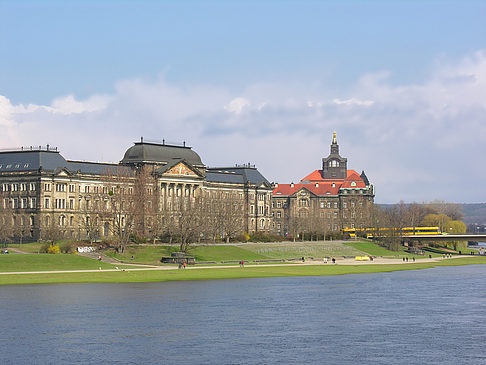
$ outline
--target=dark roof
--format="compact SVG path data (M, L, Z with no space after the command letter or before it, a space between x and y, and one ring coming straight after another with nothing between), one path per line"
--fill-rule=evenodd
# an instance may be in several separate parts
M72 173L80 172L90 174L105 174L114 169L118 170L120 169L127 170L129 168L112 164L104 163L99 163L72 161L68 161L57 151L36 150L38 151L12 151L0 152L0 172L16 172L35 171L39 170L56 172L65 169Z
M269 186L271 185L266 178L254 167L229 167L219 168L207 168L207 177L209 173L215 173L222 172L228 175L234 174L242 176L242 182L246 184L248 183L258 185L265 184Z
M35 171L42 167L43 170L53 171L59 167L64 167L67 165L67 161L57 152L51 151L12 151L8 152L0 152L0 172L31 171Z
M206 179L209 183L210 182L231 183L244 184L244 179L243 175L225 172L212 171L208 170L206 173Z
M121 164L136 164L144 162L165 164L169 164L175 160L183 160L195 166L202 166L203 164L199 155L191 149L191 147L152 143L142 142L136 142L134 146L130 147L125 153L124 157L121 162Z

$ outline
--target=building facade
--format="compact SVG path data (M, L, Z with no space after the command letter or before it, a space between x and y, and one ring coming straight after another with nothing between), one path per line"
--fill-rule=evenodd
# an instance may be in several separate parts
M54 232L77 239L109 237L116 232L154 236L168 232L172 234L197 233L200 238L208 237L228 239L239 233L260 231L268 232L272 229L271 210L272 186L254 166L240 164L233 167L211 168L203 164L200 157L191 147L161 143L147 143L142 139L126 151L119 164L85 162L66 160L57 149L50 147L31 147L0 152L0 226L12 228L14 237L23 240L36 240L46 238Z
M340 156L335 132L331 143L329 156L322 159L322 169L314 171L296 184L274 184L272 201L273 221L273 230L280 235L294 236L306 233L321 235L338 234L343 228L361 228L367 226L374 199L374 187L369 181L364 171L360 174L353 170L347 168L347 159Z

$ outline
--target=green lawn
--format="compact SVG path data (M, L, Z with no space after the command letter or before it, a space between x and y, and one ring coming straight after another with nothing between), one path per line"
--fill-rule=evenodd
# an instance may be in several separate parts
M486 257L475 257L473 258L463 258L440 261L441 262L379 265L323 265L281 266L277 267L263 266L235 268L199 269L152 271L128 271L81 273L51 274L0 275L0 285L5 284L61 283L86 283L153 282L187 280L202 280L248 278L270 277L303 276L336 275L366 273L373 273L421 269L444 266L452 266L474 264L486 264Z
M10 244L9 247L10 247L21 250L21 251L31 253L38 253L40 248L43 244L44 243L40 243L36 242L37 243L29 243L20 245L16 244Z
M354 247L335 242L293 242L291 243L252 243L241 245L208 245L192 246L189 251L189 255L195 257L197 261L215 261L219 262L223 261L240 260L249 261L271 259L286 259L299 258L303 256L319 258L337 256L358 256L366 254L366 253ZM178 250L177 246L149 246L131 246L127 248L123 254L118 254L112 251L105 251L107 255L127 262L131 261L132 254L134 258L133 263L160 264L161 256L170 256L170 253Z
M98 269L100 266L104 269L111 269L115 267L114 265L104 263L82 256L67 254L10 254L6 255L0 255L0 272L9 272L40 271L69 270L83 270Z
M305 257L314 257L318 258L338 256L359 256L364 254L364 252L358 249L336 242L289 242L285 243L272 243L268 244L262 243L248 244L243 246L245 249L272 259L285 259Z

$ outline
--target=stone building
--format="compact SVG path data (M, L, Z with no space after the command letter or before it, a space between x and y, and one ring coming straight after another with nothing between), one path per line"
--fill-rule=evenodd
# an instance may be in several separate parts
M126 151L119 164L85 162L66 160L56 148L40 146L0 151L0 224L13 227L17 238L32 240L44 238L53 227L65 236L78 239L106 237L112 235L116 227L123 232L128 231L128 225L136 222L138 231L145 235L161 233L165 229L170 230L170 222L174 223L183 218L194 225L196 209L202 215L212 217L214 235L228 238L242 232L271 231L271 185L254 166L245 165L223 168L209 168L202 162L200 157L190 146L161 143L148 143L141 139ZM201 236L209 231L200 224Z
M294 235L304 233L315 233L320 235L335 234L344 228L360 228L367 225L374 198L374 188L363 171L360 176L356 171L347 168L347 159L340 156L338 143L334 132L328 157L322 159L322 169L314 171L297 183L285 184L274 184L272 203L274 232L283 235Z

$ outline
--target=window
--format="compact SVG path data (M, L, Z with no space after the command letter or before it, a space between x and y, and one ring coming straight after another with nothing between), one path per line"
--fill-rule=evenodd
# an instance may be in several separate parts
M277 203L277 208L281 208L281 203L279 200Z
M346 209L347 207L347 202L343 202L343 208Z
M252 205L250 205L250 214L253 214L254 212L254 206Z
M37 198L33 197L31 198L30 199L30 208L32 209L36 209L36 199Z
M66 190L66 184L60 183L56 183L56 191L59 192L65 192Z
M51 189L51 185L49 183L45 183L44 186L44 190L46 191L50 191Z
M334 202L334 208L337 209L338 207L338 203L336 202Z
M65 204L66 200L64 199L55 199L55 205L56 209L65 209Z
M261 219L260 224L261 228L264 228L265 226L265 220L263 219Z
M334 218L337 218L338 217L338 213L336 212L334 212Z
M85 185L84 190L85 193L89 193L90 191L90 186L89 185Z
M69 191L70 193L74 193L75 191L75 186L74 184L70 184L69 187Z
M35 224L35 220L34 216L30 216L30 226L34 226Z
M281 212L279 211L277 211L277 218L281 218Z
M28 208L28 202L27 198L22 198L21 203L21 208Z
M320 208L325 208L325 203L324 202L320 202Z
M70 226L73 226L74 221L74 217L72 215L70 218Z
M22 183L20 187L20 190L23 191L27 191L27 185L26 183Z
M30 183L29 186L29 190L31 191L35 191L36 189L36 184L32 183Z
M355 206L355 202L353 202L355 201L351 202L351 207L354 208Z
M69 209L74 209L74 199L70 199L69 202Z
M327 208L331 208L331 202L327 202Z
M50 204L50 200L49 198L45 198L45 208L48 209Z

